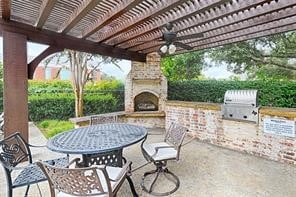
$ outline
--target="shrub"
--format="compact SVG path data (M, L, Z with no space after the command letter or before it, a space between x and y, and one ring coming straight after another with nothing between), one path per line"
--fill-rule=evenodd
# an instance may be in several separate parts
M29 100L30 120L41 120L45 118L51 118L65 120L71 117L74 117L75 111L75 103L74 96L70 81L53 80L47 81L30 80L28 89L29 93ZM91 82L87 83L85 90L85 96L84 103L85 101L84 111L85 115L110 112L118 110L119 111L123 110L124 105L124 95L123 86L122 82L115 80L107 80L109 81ZM3 84L0 80L0 111L3 111Z
M292 81L265 81L261 80L253 81L229 81L207 80L203 81L195 80L190 80L186 81L170 81L168 91L168 100L194 101L201 102L206 102L223 103L224 97L226 90L233 89L257 89L259 94L259 104L263 106L285 107L292 108L296 108L296 82Z
M87 83L85 87L86 91L114 91L123 90L124 88L124 86L122 82L118 80L103 80L99 82L93 82L95 83L89 82Z
M86 95L84 99L84 110L85 114L83 115L88 115L104 113L119 111L121 111L122 110L118 104L118 100L111 94L106 94L108 95L103 95L99 96L95 95Z
M48 138L52 137L57 134L63 132L70 130L74 128L74 124L69 121L51 120L45 120L41 122L36 123L38 124L37 125L41 130L44 134L46 138Z
M75 116L75 99L73 95L65 94L43 94L41 95L31 95L29 98L29 109L30 119L34 121L38 121L46 119L51 119L66 120L70 118ZM105 95L84 95L84 109L85 115L96 114L111 112L120 110L117 104L116 98L110 94Z
M44 94L40 95L31 95L29 98L29 110L30 120L37 121L43 120L46 119L53 119L66 120L71 117L74 117L75 113L75 101L73 96L65 94Z
M92 98L92 95L99 96L103 96L107 94L112 94L115 99L117 103L115 108L120 111L124 109L124 87L122 82L118 80L103 80L105 81L93 82L88 82L85 87L84 94L86 98L85 102L89 104L88 99L94 100L96 98ZM45 94L68 94L74 98L74 95L70 81L52 80L48 81L44 81L31 80L29 83L29 93L30 97L36 97L37 95L41 98ZM86 105L84 111L86 115L96 112L102 111L101 109L106 107L99 106L94 108ZM74 115L74 108L68 112ZM112 104L109 108L115 107ZM109 111L103 110L105 113ZM61 102L57 101L58 105ZM57 117L59 116L54 116Z
M67 92L71 93L73 92L72 87L70 81L54 80L29 80L28 89L29 94L32 95L38 93L59 93L63 92L63 93Z
M73 93L73 90L70 81L62 80L52 80L42 81L34 80L30 80L29 82L29 86L28 91L29 89L29 94L44 93ZM101 80L103 81L95 82L88 82L85 87L85 93L100 93L111 92L122 91L124 88L122 83L118 80Z

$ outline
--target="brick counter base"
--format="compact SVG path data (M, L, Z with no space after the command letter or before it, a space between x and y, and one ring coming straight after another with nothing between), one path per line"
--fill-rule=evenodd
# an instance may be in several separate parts
M282 162L296 165L296 138L287 137L265 133L263 131L263 119L266 117L283 119L296 120L296 109L282 109L270 108L270 110L265 107L260 110L259 119L259 124L227 120L223 120L222 117L219 104L172 101L168 101L166 105L166 128L170 125L171 122L176 122L186 127L200 140L216 145L244 152L269 159Z

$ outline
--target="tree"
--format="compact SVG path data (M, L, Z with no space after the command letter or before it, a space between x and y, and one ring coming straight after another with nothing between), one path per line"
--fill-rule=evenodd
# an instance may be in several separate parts
M99 69L102 64L107 64L111 63L115 65L120 68L117 62L118 60L110 57L95 55L87 53L70 50L65 50L62 52L54 55L46 59L45 63L47 66L50 62L55 61L57 66L62 64L67 66L65 68L69 69L71 73L71 82L73 89L75 97L75 117L79 117L83 116L83 104L84 88L88 80L90 80L91 75L94 71Z
M102 73L101 75L101 79L103 80L110 81L115 80L117 79L113 76L109 75L105 73Z
M3 64L4 63L0 62L0 81L3 81Z
M199 77L204 64L204 59L205 51L197 51L195 52L187 53L174 56L170 56L168 57L162 58L161 65L162 70L165 76L170 80L184 80L195 79Z
M296 32L289 32L285 33L271 36L233 44L226 45L224 46L209 50L209 57L218 64L223 62L228 64L228 69L233 72L237 74L244 73L248 73L250 78L285 78L296 79Z

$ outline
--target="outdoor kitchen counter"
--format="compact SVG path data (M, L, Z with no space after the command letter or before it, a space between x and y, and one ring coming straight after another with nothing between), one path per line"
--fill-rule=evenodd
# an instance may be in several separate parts
M186 101L176 101L172 100L166 102L166 106L185 107L196 109L212 110L219 111L221 110L221 104L219 103L196 102ZM275 116L284 117L289 119L293 119L296 118L296 108L284 108L276 107L260 106L259 111L260 114L265 115Z
M197 108L209 110L213 110L220 111L221 109L221 104L217 103L198 102L186 101L176 101L170 100L172 101L167 101L166 104L168 106L174 106L187 107L197 109Z

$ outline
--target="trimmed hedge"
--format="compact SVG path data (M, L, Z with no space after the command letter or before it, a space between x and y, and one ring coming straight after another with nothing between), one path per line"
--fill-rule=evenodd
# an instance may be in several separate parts
M47 81L35 81L29 81L29 85L28 89L29 93L29 115L31 120L38 121L46 119L51 119L66 120L70 118L75 116L75 101L73 91L71 86L70 81L61 81L57 80ZM123 86L122 82L115 80L110 81L103 81L92 83L90 82L86 84L84 100L84 115L98 114L102 113L106 113L116 111L122 111L124 107L124 95ZM3 84L4 83L0 82L0 111L3 111Z
M121 111L124 109L124 87L122 82L118 80L105 80L97 82L88 82L85 87L84 93L85 97L84 104L84 114L86 115L104 113L111 112L116 110ZM53 80L47 81L30 80L29 83L29 101L31 97L38 97L35 99L43 99L43 97L47 97L46 94L52 94L53 99L57 99L57 103L61 102L61 103L65 102L63 100L68 98L70 96L73 100L74 98L73 90L70 81ZM70 106L65 106L66 112L62 114L69 116L68 114L74 114L70 117L74 117L75 108L75 104L74 100L72 104L73 108L72 110ZM61 119L59 114L55 115L54 116L54 112L48 112L56 119ZM58 94L60 95L65 94L65 98L64 96L60 99L56 96L53 95ZM36 117L33 113L34 109L32 108L30 116L36 118ZM94 102L98 102L99 107L94 107ZM102 104L107 103L107 106L101 105ZM106 101L107 97L111 101ZM101 98L105 98L103 102ZM116 104L113 103L116 101ZM108 95L108 97L105 96Z
M285 107L290 108L296 108L296 82L294 81L233 81L206 80L190 80L186 81L170 81L168 91L168 100L192 101L201 102L206 102L223 103L224 97L226 90L235 89L257 89L259 92L259 104L262 106Z
M44 81L34 80L30 80L29 82L29 86L28 88L29 94L52 93L73 93L73 90L70 81L63 80L48 80ZM113 92L122 91L124 88L123 83L117 80L105 80L107 81L92 82L88 82L85 87L84 91L87 93L109 92Z
M42 96L38 95L31 95L29 98L29 109L30 119L34 121L38 121L46 119L50 119L67 120L70 118L75 116L75 100L74 96L67 94L42 94ZM110 94L105 95L84 95L84 109L85 115L97 114L118 111L120 110L117 104L117 99Z

